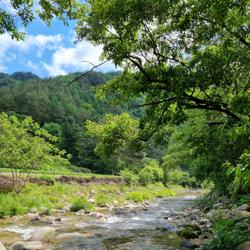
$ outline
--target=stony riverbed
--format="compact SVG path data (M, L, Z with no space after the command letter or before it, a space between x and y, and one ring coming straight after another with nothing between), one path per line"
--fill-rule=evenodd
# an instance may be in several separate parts
M35 210L24 216L15 216L10 219L6 219L1 221L0 239L7 249L19 250L22 249L83 249L111 249L131 249L138 250L144 249L157 250L166 249L170 250L191 248L198 247L207 236L207 232L212 224L204 217L203 219L199 210L192 207L194 201L198 195L196 192L173 198L156 199L154 202L141 205L133 203L128 203L121 207L104 207L95 212L87 214L83 211L72 213L64 211L55 211L54 216L38 215Z

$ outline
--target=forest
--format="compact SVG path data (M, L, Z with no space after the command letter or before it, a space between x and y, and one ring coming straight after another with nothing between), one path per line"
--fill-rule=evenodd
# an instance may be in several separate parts
M86 40L102 48L102 63L87 71L47 77L41 77L31 72L0 73L0 203L0 217L30 214L49 216L52 210L69 208L68 212L89 214L97 208L122 207L128 202L135 204L151 202L157 204L158 199L175 196L185 202L181 194L192 192L201 196L195 205L180 206L182 222L176 213L179 203L171 215L176 223L155 229L159 231L154 237L152 231L143 234L150 242L148 246L140 245L142 241L133 234L127 237L128 232L135 229L126 230L126 237L121 233L114 238L91 236L83 248L74 241L72 249L96 249L98 245L90 245L98 238L103 249L149 249L173 249L196 248L206 250L247 250L250 245L250 94L250 26L249 1L223 0L180 1L126 0L90 0L82 3L78 1L40 1L40 10L37 17L32 9L32 1L12 1L20 22L26 27L36 17L49 24L55 17L66 23L74 20L76 24L75 30L78 42ZM12 14L0 9L0 34L8 33L16 40L25 40L25 33L21 32ZM26 246L37 241L45 246L36 249L71 249L67 240L58 248L58 229L53 228L57 237L48 239L32 236L23 248L15 248L15 243L10 249L34 249ZM110 61L117 67L117 71L103 73L98 67ZM166 231L178 238L165 244ZM150 206L143 209L153 215L156 211ZM53 199L52 193L58 194L58 199ZM14 243L6 240L7 247ZM158 247L153 238L161 242ZM35 201L37 194L42 199ZM68 186L74 191L69 193ZM128 248L121 248L129 243ZM27 193L30 199L25 199Z

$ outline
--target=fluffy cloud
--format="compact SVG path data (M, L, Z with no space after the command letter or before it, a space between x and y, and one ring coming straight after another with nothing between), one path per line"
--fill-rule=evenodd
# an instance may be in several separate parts
M62 41L62 37L59 33L59 35L52 35L48 36L44 35L38 35L32 36L34 35L29 35L24 39L26 40L22 41L13 40L9 34L6 33L0 36L0 43L1 45L0 50L0 55L5 53L8 50L12 48L17 49L23 52L28 52L33 49L36 49L37 54L36 54L39 58L46 48L48 50L53 50L58 49L61 45Z
M70 72L85 71L92 68L91 63L95 65L100 64L100 56L102 52L102 46L93 46L90 42L84 41L75 44L69 40L69 36L65 37L61 34L49 35L27 35L24 41L20 41L12 40L9 34L6 33L0 36L0 72L10 72L14 69L17 71L31 71L41 76L49 76L64 75ZM112 63L107 62L96 70L103 71L112 71L117 70Z
M15 59L15 54L19 52L23 55L27 54L32 52L32 56L35 57L41 58L42 57L44 52L48 50L52 51L60 48L62 43L63 39L61 35L53 35L49 36L43 35L28 35L24 41L21 41L13 40L9 34L6 33L0 36L0 69L5 69L6 67L5 65Z
M50 64L46 63L43 64L49 75L53 76L60 75L64 75L68 73L66 72L73 71L84 71L88 70L93 67L88 63L84 61L87 61L95 65L100 64L100 56L102 52L102 46L95 46L90 43L86 41L81 42L76 44L75 47L70 47L68 48L62 47L53 53L52 57L52 61ZM116 70L115 66L108 62L99 68L99 70L106 71L112 71Z

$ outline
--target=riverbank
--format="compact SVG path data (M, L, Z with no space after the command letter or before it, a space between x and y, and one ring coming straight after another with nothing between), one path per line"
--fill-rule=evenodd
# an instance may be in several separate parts
M3 218L7 216L23 215L31 211L36 211L40 214L48 214L53 213L58 210L66 211L79 211L77 210L93 211L95 208L109 206L120 205L128 201L135 202L140 202L149 201L155 198L173 196L177 193L186 190L182 187L178 186L172 186L168 189L161 184L154 184L146 186L128 186L124 184L117 184L116 182L111 184L105 184L93 182L85 183L84 185L77 183L58 183L56 182L51 185L43 185L31 183L28 183L22 191L21 193L15 194L8 192L4 193L0 193L0 217Z

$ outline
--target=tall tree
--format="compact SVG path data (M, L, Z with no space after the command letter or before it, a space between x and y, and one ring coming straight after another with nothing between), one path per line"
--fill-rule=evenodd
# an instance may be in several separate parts
M226 116L230 121L237 122L242 120L242 115L246 115L249 111L250 47L250 24L249 1L225 0L220 1L214 0L167 0L163 1L147 0L112 0L108 1L102 0L89 0L87 13L82 15L77 28L79 39L87 39L92 42L103 46L103 57L113 62L124 69L123 74L110 82L103 90L107 95L114 95L119 98L123 97L127 100L141 95L145 96L145 103L147 115L145 122L150 121L155 125L150 127L153 132L159 125L171 120L178 122L182 121L184 117L183 109L200 109L214 112L220 117Z

